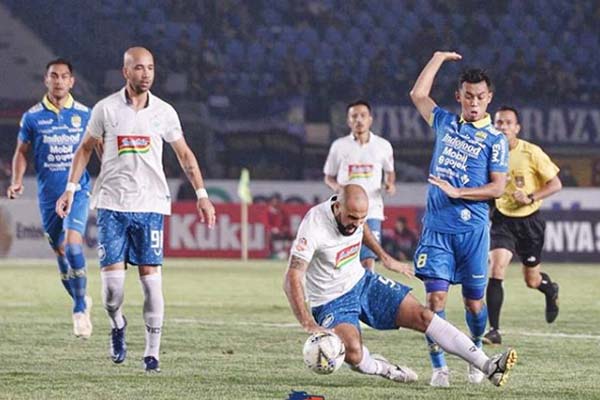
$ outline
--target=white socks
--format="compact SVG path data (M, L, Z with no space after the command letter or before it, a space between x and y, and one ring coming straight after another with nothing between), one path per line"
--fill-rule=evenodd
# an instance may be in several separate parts
M436 315L435 314L425 333L439 345L443 349L447 352L458 356L469 363L474 365L482 371L487 371L487 363L489 359L485 353L480 349L476 347L472 340L466 335L448 322Z
M371 357L369 350L363 345L362 348L362 352L363 354L362 359L359 364L355 366L356 370L364 374L375 375L380 375L385 372L385 365L381 362Z
M121 329L125 324L122 313L122 307L124 295L125 270L115 270L111 271L101 271L102 289L102 300L110 321L111 327Z
M164 300L162 290L162 281L161 270L158 268L158 273L142 276L140 278L144 296L143 314L146 330L145 339L146 337L146 346L143 357L152 356L159 360L159 354L161 337L161 333L164 315Z

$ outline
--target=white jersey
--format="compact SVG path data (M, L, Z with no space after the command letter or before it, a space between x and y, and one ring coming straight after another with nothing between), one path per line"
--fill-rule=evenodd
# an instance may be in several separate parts
M323 171L325 175L334 176L340 185L353 184L359 184L365 189L369 198L369 204L368 219L384 220L382 188L382 171L389 173L394 172L393 150L391 144L385 139L370 132L369 141L363 145L356 139L352 133L336 140L332 143Z
M300 224L296 238L292 246L291 255L301 258L309 263L306 275L306 290L310 306L314 307L324 304L337 298L350 291L364 275L365 271L359 259L363 233L363 227L358 228L351 236L344 236L339 232L332 208L336 195L332 198L311 208L305 216Z
M91 207L127 212L152 212L169 215L171 211L171 198L162 163L163 141L172 142L182 138L183 134L178 115L172 106L148 92L148 102L146 107L138 111L131 106L124 88L98 102L93 109L87 129L92 136L103 140L103 154L100 174L95 183L91 200Z

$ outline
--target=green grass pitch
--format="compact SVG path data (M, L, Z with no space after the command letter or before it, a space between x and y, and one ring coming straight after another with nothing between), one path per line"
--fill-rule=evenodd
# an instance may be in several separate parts
M430 372L426 346L422 335L406 330L380 332L364 328L364 340L370 350L412 367L421 375L417 384L405 385L355 373L345 367L331 376L318 376L304 367L301 354L302 345L307 336L295 321L281 288L285 262L263 261L242 262L217 260L167 260L163 271L166 312L161 353L161 374L146 375L141 366L143 348L142 295L135 268L129 269L127 276L124 312L129 322L127 335L129 350L127 361L115 366L108 358L109 323L101 306L99 272L96 260L90 261L88 286L95 303L92 313L95 333L87 342L71 335L70 302L60 284L55 264L47 261L27 262L0 261L0 399L272 399L285 400L292 389L333 399L600 399L600 265L546 265L545 269L561 286L560 298L561 312L555 324L547 325L543 316L544 301L541 293L525 288L518 265L511 265L505 285L505 306L502 317L505 344L517 348L519 359L506 387L496 388L487 382L478 386L468 385L466 378L466 364L455 357L449 357L452 384L448 390L428 387ZM466 331L459 289L454 288L449 295L448 319ZM413 292L422 302L424 294L419 280L408 281L398 275L387 275L413 286ZM501 348L485 347L487 354L498 352Z

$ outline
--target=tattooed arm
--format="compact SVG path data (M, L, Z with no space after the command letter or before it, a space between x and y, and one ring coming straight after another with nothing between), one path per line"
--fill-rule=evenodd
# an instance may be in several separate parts
M196 158L192 151L187 144L184 137L170 143L177 156L180 164L188 179L198 193L199 190L204 189L204 184L201 171ZM202 222L207 221L209 227L213 228L215 221L215 209L207 196L199 196L197 203L198 211Z
M285 275L283 288L295 316L305 330L310 333L321 331L325 331L325 329L318 325L310 313L305 303L305 299L303 283L304 276L308 266L308 262L296 256L292 255L287 269Z

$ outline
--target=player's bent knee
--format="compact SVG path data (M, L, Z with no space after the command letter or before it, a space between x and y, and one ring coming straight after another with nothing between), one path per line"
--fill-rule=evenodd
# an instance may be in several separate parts
M492 264L490 270L490 277L495 279L499 279L503 280L505 278L506 266L505 266L498 264Z
M81 244L76 243L72 244L70 243L65 246L65 252L70 265L73 270L80 270L85 268L85 258L83 254L83 248Z
M485 289L486 289L485 285L479 286L466 286L462 285L462 293L464 300L465 298L465 303L472 303L476 305L483 302L483 300L485 293Z
M536 288L539 286L539 279L536 277L535 279L534 277L526 276L525 279L526 286L529 288L535 289Z
M408 295L401 303L397 313L396 322L397 326L412 329L421 332L425 332L434 315L433 311L420 304L412 295Z
M422 306L421 306L414 320L412 329L416 330L423 333L426 331L433 318L434 312Z
M362 353L362 346L360 341L353 340L349 340L344 342L345 347L346 351L345 361L350 364L354 366L358 365L361 361L363 356Z

